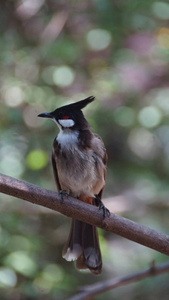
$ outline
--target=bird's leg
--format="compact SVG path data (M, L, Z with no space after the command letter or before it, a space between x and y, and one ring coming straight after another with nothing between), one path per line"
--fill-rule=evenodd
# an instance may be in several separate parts
M67 196L68 196L68 192L64 190L60 190L59 195L60 193L62 204L64 201L64 197Z
M100 211L101 208L103 211L103 218L107 217L105 216L109 217L110 216L110 212L105 206L98 195L95 195L95 200L96 206L98 206Z

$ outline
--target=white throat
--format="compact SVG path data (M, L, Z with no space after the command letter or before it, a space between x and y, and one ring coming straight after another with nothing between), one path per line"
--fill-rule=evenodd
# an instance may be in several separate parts
M66 147L68 149L72 148L72 147L77 145L78 141L78 139L79 133L77 131L67 130L63 130L61 129L56 139L57 140L59 144L61 144L62 147Z

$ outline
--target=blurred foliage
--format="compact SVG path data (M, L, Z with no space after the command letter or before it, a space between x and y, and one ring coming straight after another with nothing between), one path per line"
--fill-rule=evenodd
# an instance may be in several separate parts
M0 173L26 180L49 189L56 190L50 160L52 142L57 132L56 126L51 122L38 119L37 114L83 98L92 95L96 95L96 101L85 110L85 115L96 132L102 136L109 155L107 185L105 192L106 204L115 212L168 234L169 192L169 70L168 66L169 60L169 1L99 0L64 1L58 0L16 0L10 1L0 0L0 64ZM65 299L74 293L79 286L96 282L148 267L154 258L156 262L166 261L167 257L156 252L108 233L99 230L103 257L103 273L99 278L84 272L80 273L74 268L74 264L64 261L61 257L62 248L68 234L70 222L67 218L43 208L1 194L0 229L0 294L2 300L12 299ZM168 299L168 274L117 289L104 294L107 299ZM95 298L102 299L103 295Z

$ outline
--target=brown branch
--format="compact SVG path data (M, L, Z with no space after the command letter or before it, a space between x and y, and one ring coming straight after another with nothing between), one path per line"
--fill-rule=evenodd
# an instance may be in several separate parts
M65 215L85 222L91 224L95 225L106 230L117 234L128 239L153 249L169 256L169 236L158 232L154 230L112 213L109 218L107 216L103 221L103 212L98 209L98 208L80 201L69 196L65 197L63 204L59 194L54 192L29 183L24 181L18 180L4 175L0 175L0 192L37 204L51 209L59 212Z
M68 299L71 300L92 300L94 296L115 288L129 284L152 276L156 276L165 272L169 271L169 262L164 264L154 265L154 264L149 268L141 271L112 279L103 281L89 286L82 287L82 292Z

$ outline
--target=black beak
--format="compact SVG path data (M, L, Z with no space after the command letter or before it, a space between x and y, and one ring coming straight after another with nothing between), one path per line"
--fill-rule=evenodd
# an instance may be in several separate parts
M42 113L38 115L38 117L47 118L53 118L53 117L52 113Z

